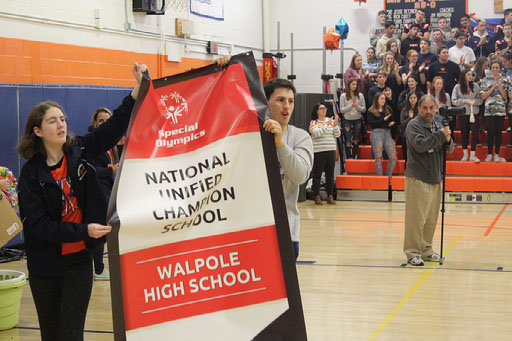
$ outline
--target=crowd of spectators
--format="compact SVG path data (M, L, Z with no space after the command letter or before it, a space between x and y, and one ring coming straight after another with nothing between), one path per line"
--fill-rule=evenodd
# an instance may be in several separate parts
M447 17L438 17L436 27L430 27L426 11L418 9L412 22L405 24L397 35L395 22L387 20L385 11L378 12L378 26L370 32L370 46L366 52L366 60L356 52L344 76L345 90L340 101L340 110L347 158L358 158L358 144L371 140L372 152L376 160L377 173L382 174L381 161L384 149L393 166L396 160L395 141L402 143L405 159L407 147L402 135L409 120L418 114L418 103L423 95L430 94L435 98L437 107L466 107L465 114L458 117L463 153L462 161L480 162L475 153L476 147L487 143L487 162L507 162L499 155L504 128L510 135L512 119L512 105L508 105L512 96L512 9L505 10L502 23L492 28L481 18L473 28L469 15L463 15L457 26L449 27ZM487 131L487 141L480 141L479 136L481 131ZM449 124L453 135L457 123L453 119ZM504 127L504 116L508 116L508 127ZM437 114L435 120L442 121L441 117Z

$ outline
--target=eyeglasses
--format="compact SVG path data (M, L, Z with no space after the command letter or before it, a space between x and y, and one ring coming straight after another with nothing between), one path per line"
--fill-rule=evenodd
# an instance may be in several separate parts
M318 108L318 110L327 110L327 108L325 107L322 107Z

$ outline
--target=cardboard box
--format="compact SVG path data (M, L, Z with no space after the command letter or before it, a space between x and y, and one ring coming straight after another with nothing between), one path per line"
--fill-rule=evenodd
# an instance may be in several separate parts
M19 218L15 212L12 208L5 194L0 190L0 248L6 244L13 238L22 231L22 224Z

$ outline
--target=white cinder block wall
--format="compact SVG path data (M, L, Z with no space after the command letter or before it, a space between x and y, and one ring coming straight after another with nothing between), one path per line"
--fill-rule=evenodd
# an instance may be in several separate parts
M176 12L169 8L164 16L150 15L132 12L132 0L90 0L86 1L68 0L0 0L0 35L4 37L105 48L144 53L158 53L162 48L159 36L162 32L168 41L173 40L184 46L184 39L173 39L175 32L175 17L195 21L195 32L185 50L184 57L207 59L214 58L205 53L204 45L193 40L211 41L221 42L219 52L223 54L244 52L249 49L254 50L256 57L260 60L263 47L262 36L262 0L224 0L224 21L219 21L184 12ZM99 28L96 28L95 9L99 10ZM131 30L125 30L128 24Z
M273 0L270 6L270 26L269 33L271 50L277 49L277 22L280 21L280 48L285 49L290 49L290 33L294 33L294 49L307 48L321 48L323 43L322 37L324 25L328 29L335 26L339 19L343 17L349 25L349 34L344 46L348 49L344 55L344 69L348 67L355 48L365 59L365 50L369 47L369 30L375 26L377 18L377 12L384 7L384 0L368 0L360 5L352 0ZM294 55L294 73L297 77L295 84L299 92L306 92L317 93L322 91L321 75L322 71L322 51L297 51ZM476 13L479 17L488 18L502 18L503 14L494 14L494 0L468 0L468 13ZM340 72L340 56L339 51L327 51L326 66L326 73L334 75ZM285 52L288 58L281 60L280 77L286 78L291 69L289 52ZM504 8L512 8L512 0L503 0Z

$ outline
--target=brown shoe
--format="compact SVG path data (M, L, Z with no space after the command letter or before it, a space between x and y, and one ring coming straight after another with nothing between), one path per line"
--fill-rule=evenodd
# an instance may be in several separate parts
M322 201L320 196L315 196L314 201L316 205L323 205Z
M327 199L327 204L336 205L336 201L334 200L332 195L329 195Z

